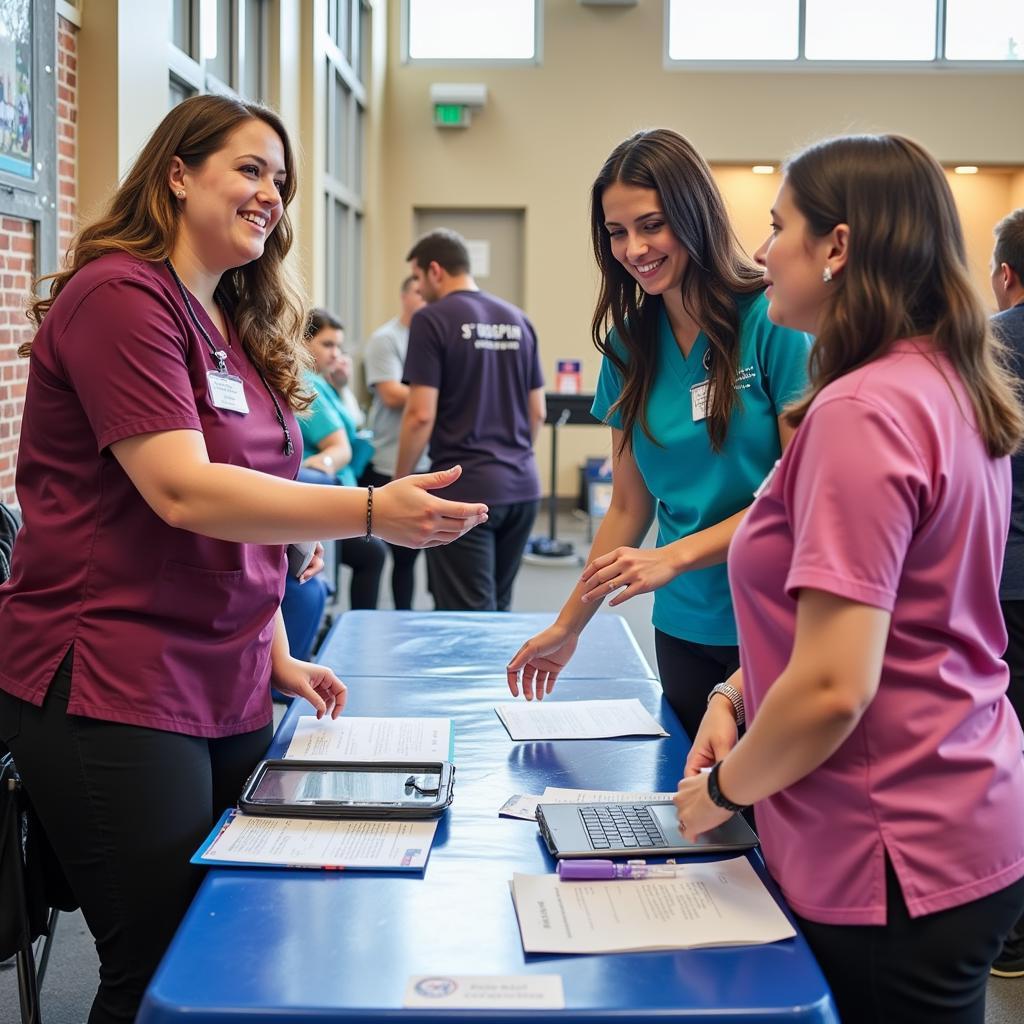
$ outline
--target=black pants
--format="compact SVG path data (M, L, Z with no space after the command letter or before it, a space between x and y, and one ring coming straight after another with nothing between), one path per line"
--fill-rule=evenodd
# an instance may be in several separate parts
M349 604L351 609L377 609L380 583L386 557L386 546L380 539L373 537L368 540L363 537L355 537L338 542L340 562L352 570L349 592Z
M188 861L224 809L236 802L243 784L271 741L272 727L229 738L210 740L67 714L71 659L68 655L58 672L41 709L0 691L0 738L10 747L29 796L60 861L96 943L100 964L100 983L88 1024L127 1024L133 1020L146 987L193 896L203 873Z
M1024 896L1024 878L999 892L956 908L912 919L909 915L893 869L886 860L887 918L886 926L843 926L818 924L798 917L799 924L829 983L843 1024L984 1024L986 986L990 964L1001 949L1003 937L1016 918Z
M1007 695L1023 727L1024 725L1024 600L1009 600L1000 602L1008 634L1008 645L1004 657L1010 671ZM1015 950L1024 950L1024 900L1022 900L1020 917L1008 936L1007 941Z
M419 549L411 549L397 545L387 544L392 560L391 586L394 606L396 610L411 610L414 591L414 566L419 553ZM391 478L377 472L371 464L364 473L359 482L361 486L382 486L390 482Z
M508 611L511 605L512 589L539 505L539 500L490 506L488 520L450 544L427 549L428 583L437 610Z
M691 741L695 736L707 706L708 697L712 688L729 677L739 666L738 646L705 645L677 638L656 629L655 634L656 655L663 692Z

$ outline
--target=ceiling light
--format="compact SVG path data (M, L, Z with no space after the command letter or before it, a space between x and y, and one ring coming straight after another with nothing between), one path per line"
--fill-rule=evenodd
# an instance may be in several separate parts
M962 165L954 167L954 170L956 174L966 175L977 174L979 170L978 166L972 165Z
M751 169L753 173L757 174L768 175L775 173L775 169L774 165L754 165Z

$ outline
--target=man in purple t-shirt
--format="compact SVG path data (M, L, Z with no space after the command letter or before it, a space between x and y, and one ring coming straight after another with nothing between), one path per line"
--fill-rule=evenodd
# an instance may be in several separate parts
M468 250L463 239L453 231L437 230L422 237L406 256L426 306L412 317L403 380L410 388L401 426L395 478L411 473L429 442L432 468L461 464L463 476L449 488L456 499L471 497L489 505L489 521L452 544L427 550L429 586L438 610L509 610L512 586L539 504L540 484L532 447L546 411L536 337L532 325L516 306L481 291L470 274Z

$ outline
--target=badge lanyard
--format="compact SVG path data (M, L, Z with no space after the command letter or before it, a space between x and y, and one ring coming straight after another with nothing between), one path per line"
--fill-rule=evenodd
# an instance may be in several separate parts
M237 380L239 387L242 383L241 379L232 377L227 371L227 352L216 347L207 331L196 314L186 289L168 257L164 262L177 286L190 319L205 341L211 355L217 363L217 370L208 372L208 379L214 404L245 413L249 412L241 388L236 396L230 388L232 380ZM285 420L277 398L261 370L255 367L262 383L273 403L276 418L284 434L284 454L289 457L293 454L294 448L289 428ZM219 389L214 378L218 379L221 385ZM218 401L218 397L224 402Z
M703 381L690 387L691 405L691 414L693 422L698 422L706 418L708 411L708 407L714 394L713 385L709 377ZM712 353L710 347L705 350L702 359L702 364L705 372L710 373L712 362Z

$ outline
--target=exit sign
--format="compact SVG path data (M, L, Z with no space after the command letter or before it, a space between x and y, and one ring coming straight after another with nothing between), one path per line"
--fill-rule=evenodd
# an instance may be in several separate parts
M469 112L466 106L462 104L456 104L436 103L434 107L434 125L441 127L466 127L469 123Z

